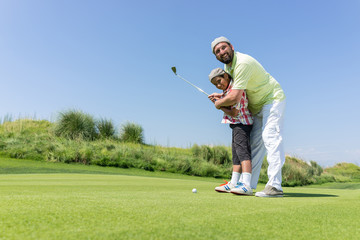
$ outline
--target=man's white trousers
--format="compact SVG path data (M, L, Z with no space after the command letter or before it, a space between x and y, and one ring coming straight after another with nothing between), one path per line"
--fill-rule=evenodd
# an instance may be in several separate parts
M281 182L282 184L282 175L281 171L282 167L285 162L285 156L283 142L284 115L286 103L284 99L283 101L270 104L264 105L262 109L258 114L254 115L254 122L250 137L252 161L252 171L251 188L256 189L261 169L261 166L266 153L267 153L267 160L269 164L267 172L269 180L266 184L272 186L282 191Z

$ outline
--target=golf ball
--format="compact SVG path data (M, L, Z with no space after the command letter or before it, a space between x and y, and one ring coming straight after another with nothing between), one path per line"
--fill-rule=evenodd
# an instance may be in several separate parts
M193 193L197 193L197 189L195 188L193 189L192 190Z

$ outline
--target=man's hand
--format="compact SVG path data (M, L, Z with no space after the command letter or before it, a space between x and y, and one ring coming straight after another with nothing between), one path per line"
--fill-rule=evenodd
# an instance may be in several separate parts
M219 109L222 107L219 101L215 101L214 103L216 108Z

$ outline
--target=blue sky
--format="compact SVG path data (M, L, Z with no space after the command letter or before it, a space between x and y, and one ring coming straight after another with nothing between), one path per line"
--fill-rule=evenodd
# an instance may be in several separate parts
M309 1L264 0L254 1L242 0L236 1L105 1L0 0L0 61L1 101L0 116L29 117L54 121L61 110L78 109L97 117L112 119L118 127L128 121L140 124L144 128L146 143L166 146L189 147L193 144L231 145L231 132L228 126L220 123L222 115L206 97L176 77L170 69L175 65L180 75L210 93L217 91L209 82L207 77L212 68L224 66L211 54L210 43L217 36L226 36L233 44L236 50L250 55L257 59L272 76L276 78L283 88L287 97L285 144L286 153L309 161L313 160L324 166L331 166L339 162L351 162L360 165L360 117L358 93L360 84L360 0L338 1L329 0Z

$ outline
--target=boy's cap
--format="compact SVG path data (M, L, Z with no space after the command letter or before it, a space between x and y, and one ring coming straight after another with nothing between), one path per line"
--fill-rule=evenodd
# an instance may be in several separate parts
M211 44L211 48L213 53L214 53L214 49L217 44L221 42L226 42L230 44L231 44L229 40L225 37L221 36L222 37L219 37L213 40L213 42Z
M214 69L210 72L209 77L210 83L212 80L212 79L218 76L221 76L225 74L226 73L223 69L219 68L216 68Z

